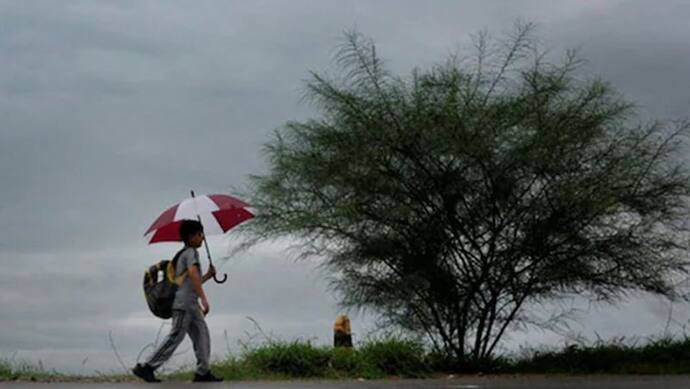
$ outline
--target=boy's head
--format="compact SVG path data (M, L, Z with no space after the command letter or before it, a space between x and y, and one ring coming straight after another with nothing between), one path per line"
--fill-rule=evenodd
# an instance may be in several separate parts
M199 247L202 243L204 239L203 228L202 224L195 220L183 220L180 226L180 235L182 239L186 246Z

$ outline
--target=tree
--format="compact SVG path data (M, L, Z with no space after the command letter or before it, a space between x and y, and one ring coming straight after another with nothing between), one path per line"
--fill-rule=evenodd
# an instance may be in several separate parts
M474 41L473 60L450 59L428 70L415 69L409 77L394 76L385 68L371 41L356 33L349 33L336 56L341 73L336 78L314 73L306 84L306 97L318 108L319 117L285 124L266 145L269 173L252 177L252 199L260 214L250 226L257 240L283 236L299 237L304 254L321 254L346 307L375 310L390 323L426 335L435 349L463 361L477 361L491 355L510 326L528 318L527 304L556 300L571 293L584 293L611 304L633 291L644 291L673 298L678 296L677 280L687 272L689 176L680 156L689 127L688 122L639 124L635 108L604 81L583 77L580 59L571 51L554 64L535 42L531 25L520 25L507 39L493 39L482 33Z

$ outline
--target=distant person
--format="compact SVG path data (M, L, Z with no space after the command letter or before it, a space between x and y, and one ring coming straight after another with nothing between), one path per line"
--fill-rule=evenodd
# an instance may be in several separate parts
M178 256L176 267L176 276L180 276L186 271L187 276L176 291L173 304L172 325L170 332L165 339L144 364L137 364L131 371L137 376L148 382L161 382L154 376L154 371L170 358L188 333L191 338L197 362L196 371L193 382L218 382L223 380L211 374L209 365L210 353L210 338L208 328L204 318L208 314L210 307L202 284L215 275L215 268L211 266L206 274L201 277L201 268L197 248L201 246L205 238L202 224L194 220L184 220L180 227L180 234L185 246Z
M334 347L346 347L351 348L352 346L351 330L350 325L350 319L345 315L339 315L336 319L334 326Z

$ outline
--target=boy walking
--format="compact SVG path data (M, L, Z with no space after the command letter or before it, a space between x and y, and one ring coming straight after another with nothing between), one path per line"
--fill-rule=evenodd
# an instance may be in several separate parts
M201 267L199 261L198 249L205 239L201 223L194 220L184 220L180 227L180 234L185 246L178 256L176 267L176 277L187 271L187 275L176 292L173 304L172 327L169 334L144 364L138 364L131 370L134 374L147 382L161 382L154 376L154 371L169 359L188 333L191 338L197 362L196 371L193 382L218 382L223 380L211 374L209 366L210 352L210 336L204 317L209 312L210 307L202 285L215 274L215 268L211 266L206 274L201 277Z

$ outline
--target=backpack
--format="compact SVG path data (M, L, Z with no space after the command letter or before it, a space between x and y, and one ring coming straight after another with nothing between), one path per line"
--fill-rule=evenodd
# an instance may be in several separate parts
M152 313L156 316L163 319L167 319L172 317L172 308L176 292L185 279L187 274L185 269L178 277L176 274L176 267L179 256L186 248L186 246L176 254L172 260L162 260L151 266L145 271L143 283L144 294L148 305Z

